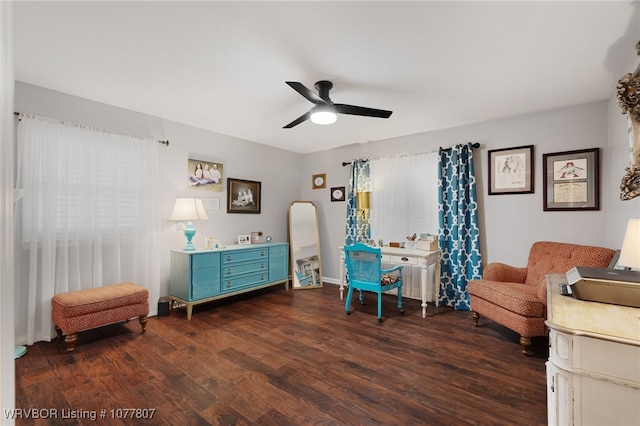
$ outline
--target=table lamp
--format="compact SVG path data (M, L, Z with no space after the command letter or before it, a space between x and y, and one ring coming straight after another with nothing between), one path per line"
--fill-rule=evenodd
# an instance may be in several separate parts
M629 219L619 257L618 264L625 267L625 269L635 269L640 270L640 219Z
M362 216L362 217L366 219L366 214L370 207L370 191L362 191L356 193L356 205L358 210Z
M200 220L208 220L202 199L198 198L176 198L175 204L168 220L179 222L187 221L184 230L185 237L188 239L183 251L193 251L197 249L192 242L192 238L197 233L191 221Z
M365 241L369 238L368 225L369 227L368 218L368 214L370 207L370 191L361 191L356 193L356 207L362 219L361 241Z

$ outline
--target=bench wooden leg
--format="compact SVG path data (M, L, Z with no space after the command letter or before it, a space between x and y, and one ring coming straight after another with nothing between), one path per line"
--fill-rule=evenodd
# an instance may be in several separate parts
M142 329L142 333L144 333L146 331L146 327L148 319L146 315L142 315L139 317L139 321Z
M69 334L65 336L65 341L67 348L67 352L72 352L74 349L75 344L78 338L77 333L72 333L74 334Z

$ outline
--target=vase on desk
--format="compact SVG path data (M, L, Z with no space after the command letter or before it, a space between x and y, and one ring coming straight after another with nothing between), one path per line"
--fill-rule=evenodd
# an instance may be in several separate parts
M406 248L413 248L415 244L415 241L411 240L408 240L405 245Z

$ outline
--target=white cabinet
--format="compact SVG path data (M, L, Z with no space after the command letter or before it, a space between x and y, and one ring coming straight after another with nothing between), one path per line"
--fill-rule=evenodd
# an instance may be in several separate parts
M640 309L601 303L582 301L560 295L559 285L564 279L564 275L548 275L548 319L546 323L550 329L549 343L550 347L547 370L548 425L640 425Z

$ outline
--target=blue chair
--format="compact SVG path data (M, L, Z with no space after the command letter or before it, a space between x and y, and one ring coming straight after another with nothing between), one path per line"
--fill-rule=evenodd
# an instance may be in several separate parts
M350 308L352 296L354 290L359 290L359 302L364 305L363 291L369 291L377 293L378 297L378 322L383 322L382 311L382 292L397 288L397 306L400 312L404 312L402 308L402 266L397 266L390 269L381 269L381 250L361 243L357 243L349 246L344 246L345 262L347 273L349 286L345 304L345 310L347 314L351 314Z

